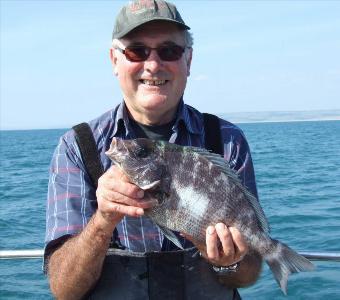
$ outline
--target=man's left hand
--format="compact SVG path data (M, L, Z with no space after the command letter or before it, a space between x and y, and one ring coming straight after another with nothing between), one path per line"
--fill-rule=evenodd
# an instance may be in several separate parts
M198 249L201 253L203 257L207 259L212 265L219 266L228 266L236 263L242 260L244 256L248 253L248 246L245 240L238 229L234 227L228 227L222 223L218 223L214 226L209 226L206 231L206 244L199 244L189 236L185 235L184 236L193 242Z

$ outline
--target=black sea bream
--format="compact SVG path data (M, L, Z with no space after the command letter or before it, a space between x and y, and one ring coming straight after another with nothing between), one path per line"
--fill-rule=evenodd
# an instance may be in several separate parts
M146 191L146 195L158 199L158 205L145 211L146 215L152 219L163 231L165 235L181 247L179 242L171 230L181 232L191 236L199 242L205 242L206 227L222 222L229 226L234 226L243 234L250 248L257 252L267 262L283 292L286 293L288 276L290 273L313 270L313 264L308 260L291 249L286 245L270 237L268 224L263 211L257 199L244 187L234 171L230 169L225 160L220 156L203 149L192 147L184 147L161 141L156 141L145 139L125 140L113 138L110 149L106 153L116 165L120 167L133 183Z

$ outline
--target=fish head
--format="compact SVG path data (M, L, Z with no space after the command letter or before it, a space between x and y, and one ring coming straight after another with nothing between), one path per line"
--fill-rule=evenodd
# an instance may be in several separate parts
M129 178L132 182L144 190L153 189L160 186L165 174L166 167L161 154L161 145L159 142L148 139L142 138L130 140L125 140L118 138L113 138L109 149L106 154Z

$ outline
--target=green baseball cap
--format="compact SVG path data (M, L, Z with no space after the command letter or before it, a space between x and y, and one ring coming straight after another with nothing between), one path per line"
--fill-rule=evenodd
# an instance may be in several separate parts
M190 28L185 24L176 7L176 6L171 3L167 2L163 0L136 0L125 5L120 11L116 18L112 37L114 39L121 38L127 34L134 29L146 23L157 20L162 21L166 21L171 22L177 24L184 29L189 30Z

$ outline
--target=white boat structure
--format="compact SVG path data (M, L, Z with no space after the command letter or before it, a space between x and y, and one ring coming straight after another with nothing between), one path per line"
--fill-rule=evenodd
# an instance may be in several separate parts
M40 259L43 258L44 249L31 249L29 250L0 250L0 259L32 259L36 258ZM310 260L319 261L339 261L340 263L340 252L316 252L302 251L298 251L299 254L305 257ZM109 249L108 254L110 251Z

